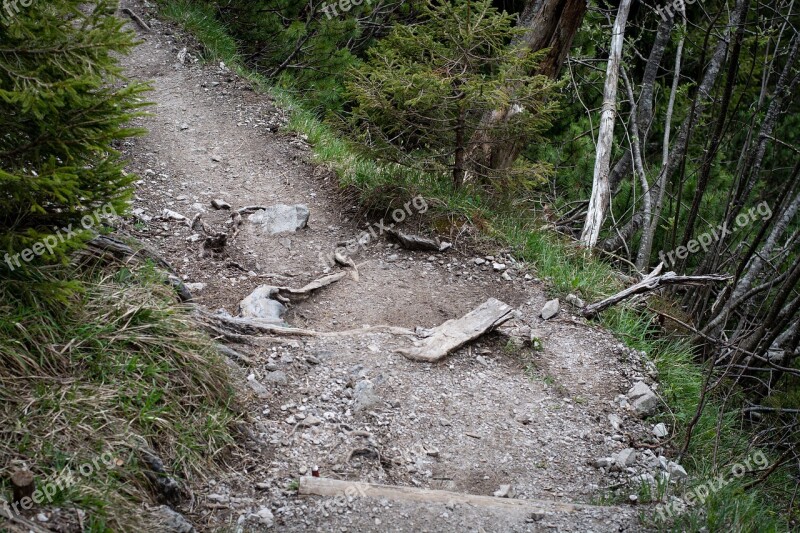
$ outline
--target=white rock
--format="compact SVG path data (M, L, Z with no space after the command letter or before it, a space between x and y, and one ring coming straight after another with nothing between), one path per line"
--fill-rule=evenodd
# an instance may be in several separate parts
M560 303L558 299L553 299L555 300L548 301L542 309L541 316L544 320L548 320L554 317L559 313L560 309Z
M306 227L310 216L309 208L304 204L290 205L279 204L263 210L258 211L249 217L250 222L260 226L267 234L294 233L298 230Z
M675 462L670 461L667 466L667 471L671 478L678 480L688 479L688 474L684 468L679 464Z
M506 270L506 265L502 263L493 262L493 269L498 272L501 272Z
M669 435L669 431L665 423L659 423L653 427L652 433L658 438L664 438Z

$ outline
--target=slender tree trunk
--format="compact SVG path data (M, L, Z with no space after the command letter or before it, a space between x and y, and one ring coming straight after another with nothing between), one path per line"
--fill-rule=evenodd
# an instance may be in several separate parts
M550 49L539 65L537 73L556 79L566 58L575 35L580 27L587 9L587 0L528 0L519 22L528 29L522 37L512 44L520 47L526 53ZM507 107L486 113L469 143L472 148L469 157L469 165L472 173L482 177L492 176L493 172L506 170L512 166L525 146L526 139L516 139L498 138L498 132L504 131L503 126L515 115L513 102Z
M604 92L603 110L601 115L593 180L593 188L586 220L581 237L582 244L588 247L594 247L597 242L607 210L610 203L611 193L609 181L610 162L616 113L616 101L620 66L624 41L624 35L631 4L631 0L622 0L620 4L613 28L610 55L607 68Z

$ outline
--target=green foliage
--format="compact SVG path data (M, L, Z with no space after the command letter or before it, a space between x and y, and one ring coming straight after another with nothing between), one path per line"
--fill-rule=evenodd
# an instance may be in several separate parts
M393 31L367 52L368 59L360 68L351 70L351 79L346 83L349 98L354 101L350 126L375 157L426 170L446 169L452 172L455 185L459 187L465 171L466 159L474 148L469 141L480 128L485 114L497 109L511 110L512 118L501 126L503 132L493 131L492 138L511 142L517 139L535 140L548 127L557 107L552 96L554 83L545 76L533 75L539 55L523 53L509 44L518 31L513 28L515 18L492 7L490 0L474 1L459 0L455 2L429 2L421 8L420 22L412 26L396 25Z
M106 211L123 212L132 177L124 174L118 153L111 147L113 142L140 132L124 127L142 105L139 99L146 86L123 80L115 55L126 52L134 45L133 34L122 30L122 21L114 17L115 2L101 0L90 7L78 0L56 0L48 2L33 2L8 19L0 30L0 157L0 252L14 254L53 234L53 228L67 227L104 206ZM61 256L80 239L74 239L47 253L51 258Z
M53 504L64 507L76 505L88 513L87 520L99 524L97 531L159 531L163 526L144 523L149 517L141 512L142 503L155 504L137 453L142 448L156 449L172 475L185 479L202 478L218 471L215 459L234 446L230 431L237 418L227 370L210 339L198 331L187 310L177 307L172 287L165 282L164 275L148 264L112 272L100 268L77 270L65 265L15 271L12 279L0 279L0 423L0 480L7 480L16 461L24 460L36 477L39 488L55 480L65 467L75 474L77 484L54 495ZM105 452L111 452L118 461L113 468L101 467L91 476L78 475L79 466L94 461ZM72 287L69 293L49 294L40 287Z

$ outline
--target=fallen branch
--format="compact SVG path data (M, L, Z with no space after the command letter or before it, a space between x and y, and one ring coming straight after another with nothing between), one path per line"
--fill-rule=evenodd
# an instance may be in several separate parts
M590 318L595 316L604 310L635 295L651 292L666 286L679 285L702 285L711 282L724 282L730 280L732 276L724 275L680 276L672 272L668 272L662 275L649 276L638 283L612 296L601 301L587 306L582 312L583 316Z
M398 350L397 352L414 361L433 362L441 360L450 353L499 326L513 317L513 308L500 301L492 298L463 317L458 319L448 321L433 329L426 338L416 342L415 347L409 350Z
M377 499L386 499L394 501L450 504L458 504L501 511L514 511L553 513L572 513L580 510L596 508L590 505L562 503L557 502L494 497L412 487L383 485L369 483L346 481L307 476L302 476L300 480L298 494L307 496L311 495L331 497L352 497L356 496Z

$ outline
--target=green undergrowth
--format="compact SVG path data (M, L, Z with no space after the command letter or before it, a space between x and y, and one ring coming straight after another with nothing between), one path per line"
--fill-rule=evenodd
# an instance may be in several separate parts
M277 89L261 76L236 62L227 41L203 36L217 36L224 28L219 21L204 17L202 28L186 26L206 47L208 56L225 60L260 90L270 94L282 108L290 111L289 129L307 137L312 146L316 162L334 171L341 187L356 193L366 209L381 213L418 195L424 196L431 208L427 216L434 229L446 231L468 225L481 246L509 249L546 280L554 297L573 293L588 301L594 301L613 294L623 287L623 282L610 263L580 248L571 240L542 228L544 222L530 213L526 203L511 196L499 199L466 187L457 193L451 189L447 177L392 165L382 165L362 156L356 146L342 137L297 97L285 89ZM619 305L603 313L598 321L628 346L645 352L659 371L660 391L668 406L664 413L652 419L652 423L663 421L676 431L670 445L678 450L685 439L685 428L696 413L704 372L693 357L691 347L684 336L664 333L652 311L638 307ZM779 474L755 489L744 491L743 486L754 479L751 473L710 493L704 503L660 518L657 507L651 506L642 511L642 523L660 530L689 531L785 531L789 529L785 513L775 502L791 499L792 481ZM693 487L730 471L733 465L745 462L754 452L748 445L750 435L733 409L722 415L719 398L714 395L696 425L689 451L682 461L694 480L689 487L662 487L659 495L643 489L643 503L671 496L683 497ZM181 11L194 9L186 3L167 0L167 14L175 21L199 19ZM618 495L606 499L617 502Z
M234 444L230 430L238 417L227 369L208 337L200 333L188 310L177 305L174 290L164 282L164 275L152 266L124 267L109 265L79 268L64 266L1 273L0 282L0 466L1 492L8 501L8 479L18 468L32 471L38 488L49 492L30 512L56 507L86 511L85 531L154 531L163 529L152 514L143 512L142 504L158 505L158 493L144 475L143 453L154 454L164 462L166 472L186 487L219 472L219 461Z

